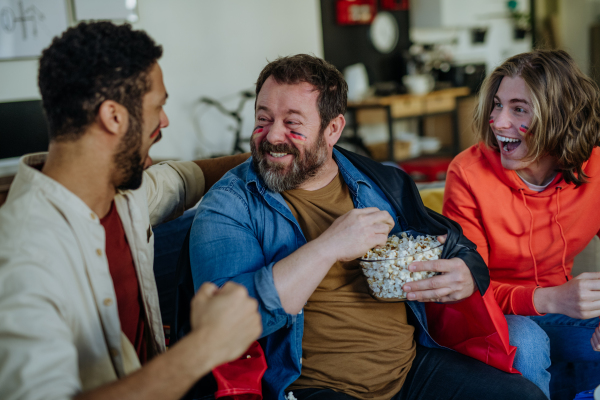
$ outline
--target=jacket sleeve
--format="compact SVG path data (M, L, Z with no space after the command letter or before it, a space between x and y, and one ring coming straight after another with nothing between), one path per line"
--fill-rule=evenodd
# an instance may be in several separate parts
M487 237L486 228L483 224L479 204L471 188L471 184L463 169L454 161L449 167L444 194L443 214L461 225L464 235L477 246L477 250L485 262L491 269L495 267L489 265L489 246ZM540 315L534 307L533 296L536 286L515 285L497 282L492 279L491 283L496 299L504 314L527 315Z
M71 330L64 312L64 290L49 269L45 267L43 261L19 256L8 259L0 255L0 281L2 285L0 292L0 368L0 398L6 400L29 399L68 399L82 391L78 368L78 356Z
M150 220L152 226L171 220L183 214L183 212L197 204L204 193L205 182L203 173L199 166L192 162L180 162L168 161L153 166L147 169L144 173L143 183L149 212Z
M254 228L256 221L261 220L259 216L253 219L250 218L249 209L246 199L230 187L213 187L202 200L192 226L190 234L190 260L195 290L203 283L209 281L220 287L228 281L233 281L246 287L250 296L258 300L263 327L262 337L269 335L284 326L291 326L295 321L296 315L287 314L283 308L273 280L272 268L276 261L266 262L260 240ZM281 258L288 255L284 253Z

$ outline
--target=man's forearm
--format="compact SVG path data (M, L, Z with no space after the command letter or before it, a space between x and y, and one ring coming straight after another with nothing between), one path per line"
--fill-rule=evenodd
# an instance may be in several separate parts
M203 376L210 372L214 367L211 356L211 350L205 345L198 345L203 341L187 336L165 353L158 356L149 362L137 371L120 380L85 393L76 396L75 400L97 400L111 398L124 400L135 399L160 400L179 399Z
M236 155L209 159L199 160L194 161L203 171L205 182L205 192L209 190L212 185L218 181L224 174L233 168L247 160L250 156L250 153L245 153Z
M376 246L385 246L388 234L394 225L394 221L388 212L371 207L362 209L354 209L335 220L332 225L321 234L318 238L311 241L284 259L275 264L273 268L273 279L283 307L288 314L296 314L300 312L308 299L326 275L333 264L338 261L349 261L361 256L370 249Z
M327 250L317 238L303 246L287 257L276 263L273 267L273 276L275 287L279 295L282 306L288 314L298 314L302 309L308 299L326 275L336 260L331 257L332 252Z

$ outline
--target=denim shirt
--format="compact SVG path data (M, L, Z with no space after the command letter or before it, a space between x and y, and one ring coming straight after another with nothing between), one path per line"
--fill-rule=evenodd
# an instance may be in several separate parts
M190 258L195 289L199 288L202 283L209 281L221 286L230 280L246 286L250 296L258 299L263 328L261 343L265 352L269 369L264 374L263 394L266 399L284 399L284 390L300 376L304 319L302 311L297 315L288 314L282 307L279 295L274 284L272 269L275 263L288 256L307 242L301 229L282 196L267 189L255 170L250 159L225 175L205 196L199 206L190 234ZM351 164L347 159L334 149L333 157L339 168L339 172L348 186L355 208L375 207L388 211L396 222L391 234L406 230L401 217L395 213L380 188ZM428 334L424 305L416 302L407 302L417 321L413 321L417 342L428 347L439 347Z

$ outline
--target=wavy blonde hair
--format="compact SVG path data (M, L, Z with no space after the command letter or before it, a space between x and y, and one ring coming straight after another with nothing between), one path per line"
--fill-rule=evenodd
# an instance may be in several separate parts
M489 123L489 118L494 106L494 98L503 78L521 76L531 95L533 118L528 130L531 134L525 137L529 152L524 158L534 161L549 155L554 158L566 182L579 186L587 181L588 176L582 171L582 165L591 155L593 148L600 144L600 93L597 84L582 72L567 52L560 50L537 50L511 57L493 71L484 81L479 96L479 103L475 110L473 125L475 131L481 140L489 147L499 152L497 141Z

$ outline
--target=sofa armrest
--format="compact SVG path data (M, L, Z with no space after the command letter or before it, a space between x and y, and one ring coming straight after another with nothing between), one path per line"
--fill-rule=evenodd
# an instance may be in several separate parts
M600 240L596 235L593 238L583 251L575 257L572 271L572 275L576 276L584 272L600 272Z

